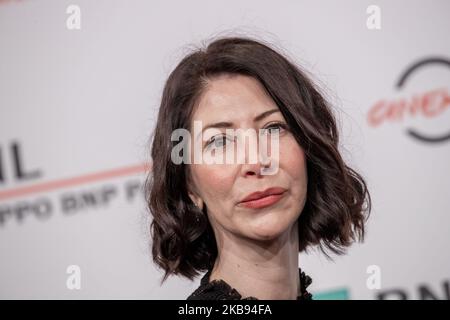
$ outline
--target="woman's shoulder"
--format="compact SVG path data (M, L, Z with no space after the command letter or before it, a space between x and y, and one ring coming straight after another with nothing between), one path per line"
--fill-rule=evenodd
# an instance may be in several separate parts
M227 283L223 280L216 279L210 282L209 277L212 270L208 270L205 275L201 279L199 287L187 297L187 300L258 300L254 297L247 297L243 298L241 294ZM311 277L306 274L299 268L300 282L300 288L301 294L297 298L297 300L312 300L312 294L307 291L307 287L312 283Z

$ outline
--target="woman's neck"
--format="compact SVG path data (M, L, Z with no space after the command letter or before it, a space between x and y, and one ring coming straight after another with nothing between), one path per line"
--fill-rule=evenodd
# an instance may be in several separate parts
M288 231L273 241L261 242L256 242L249 239L239 238L233 235L227 234L222 234L218 242L218 256L210 276L210 280L221 279L237 290L244 297L252 296L261 299L296 299L299 293L298 250L298 233L297 222Z

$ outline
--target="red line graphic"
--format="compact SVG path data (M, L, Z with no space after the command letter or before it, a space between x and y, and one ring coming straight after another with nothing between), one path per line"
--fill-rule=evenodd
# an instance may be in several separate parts
M81 176L40 183L29 186L21 187L4 191L0 191L0 200L3 200L26 195L54 190L62 188L71 187L83 184L99 181L122 176L131 175L139 173L148 172L151 168L151 164L146 163L137 165L119 168L95 173L86 174Z

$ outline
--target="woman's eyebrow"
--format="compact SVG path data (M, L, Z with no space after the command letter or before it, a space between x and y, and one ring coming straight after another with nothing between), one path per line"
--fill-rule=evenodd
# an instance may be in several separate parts
M233 127L233 123L229 122L216 122L218 123L214 123L206 125L202 130L201 135L206 129L211 128L231 128ZM276 112L280 112L280 110L278 109L273 109L266 111L255 117L253 121L256 122L260 121L265 118L271 114ZM199 137L200 135L200 134L198 135Z

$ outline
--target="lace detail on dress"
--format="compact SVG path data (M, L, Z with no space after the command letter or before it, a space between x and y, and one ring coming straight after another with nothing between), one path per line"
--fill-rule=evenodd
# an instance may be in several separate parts
M209 281L211 270L209 270L203 277L201 280L200 285L186 300L259 300L253 296L243 298L239 292L223 280L217 280ZM312 283L312 279L307 275L299 268L300 284L300 290L301 294L297 298L297 300L312 300L312 294L307 291L307 287Z

